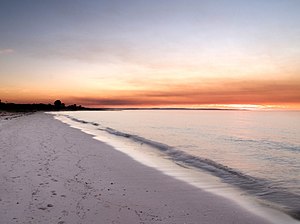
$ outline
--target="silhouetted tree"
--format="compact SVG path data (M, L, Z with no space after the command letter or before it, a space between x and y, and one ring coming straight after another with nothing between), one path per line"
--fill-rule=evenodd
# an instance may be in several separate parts
M60 100L56 100L54 103L54 105L55 109L59 110L60 108L61 110L62 104Z

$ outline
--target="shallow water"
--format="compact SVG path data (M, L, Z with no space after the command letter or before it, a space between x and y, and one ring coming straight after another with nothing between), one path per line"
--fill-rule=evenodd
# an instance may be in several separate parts
M139 111L95 111L61 112L60 114L79 123L85 123L87 128L95 129L141 144L146 144L155 150L159 150L162 155L175 162L196 169L203 170L219 178L223 181L237 187L250 194L264 200L272 202L295 217L299 219L300 203L300 112L250 111L192 111L182 110L170 111L137 110Z

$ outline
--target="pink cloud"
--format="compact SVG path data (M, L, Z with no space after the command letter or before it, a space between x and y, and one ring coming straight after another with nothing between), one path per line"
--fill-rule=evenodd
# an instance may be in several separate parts
M0 49L0 55L5 54L10 54L14 52L14 50L9 48L5 48L7 49Z

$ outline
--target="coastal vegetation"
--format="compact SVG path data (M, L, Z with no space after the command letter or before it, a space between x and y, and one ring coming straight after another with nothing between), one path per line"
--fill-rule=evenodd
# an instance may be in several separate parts
M68 105L67 106L59 100L57 100L52 104L37 103L29 104L23 104L11 103L7 102L5 103L0 100L0 111L11 111L15 112L40 111L58 111L62 110L69 111L83 110L88 109L81 106L82 105L77 106L76 104Z

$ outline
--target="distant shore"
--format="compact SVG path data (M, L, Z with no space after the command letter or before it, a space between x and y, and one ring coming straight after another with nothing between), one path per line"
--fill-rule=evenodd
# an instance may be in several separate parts
M0 119L0 162L0 220L4 223L126 223L130 224L139 223L241 223L272 223L267 220L248 211L232 201L201 190L164 174L154 169L145 166L135 161L126 155L80 131L72 128L54 119L52 115L39 112L23 116L11 117L11 119Z
M85 107L80 105L75 104L67 105L59 100L56 100L53 104L49 103L48 104L42 103L32 103L24 104L7 102L3 103L0 99L0 112L2 111L15 112L25 112L48 111L84 111L82 110L89 111L108 111L115 110L113 111L124 110L213 110L228 111L245 110L247 109L227 108L213 108L209 107L195 108L191 108L185 107L187 108L175 107L136 107L104 108Z
M40 103L26 104L8 103L4 103L0 101L0 112L2 111L15 112L26 112L47 111L84 111L82 110L89 111L98 111L119 110L214 110L227 111L244 110L246 109L214 108L186 108L174 107L170 108L158 107L140 108L138 107L118 108L104 108L82 107L84 106L74 104L65 106L65 104L60 102L60 100L55 101L55 102L59 101L59 104L48 104Z

